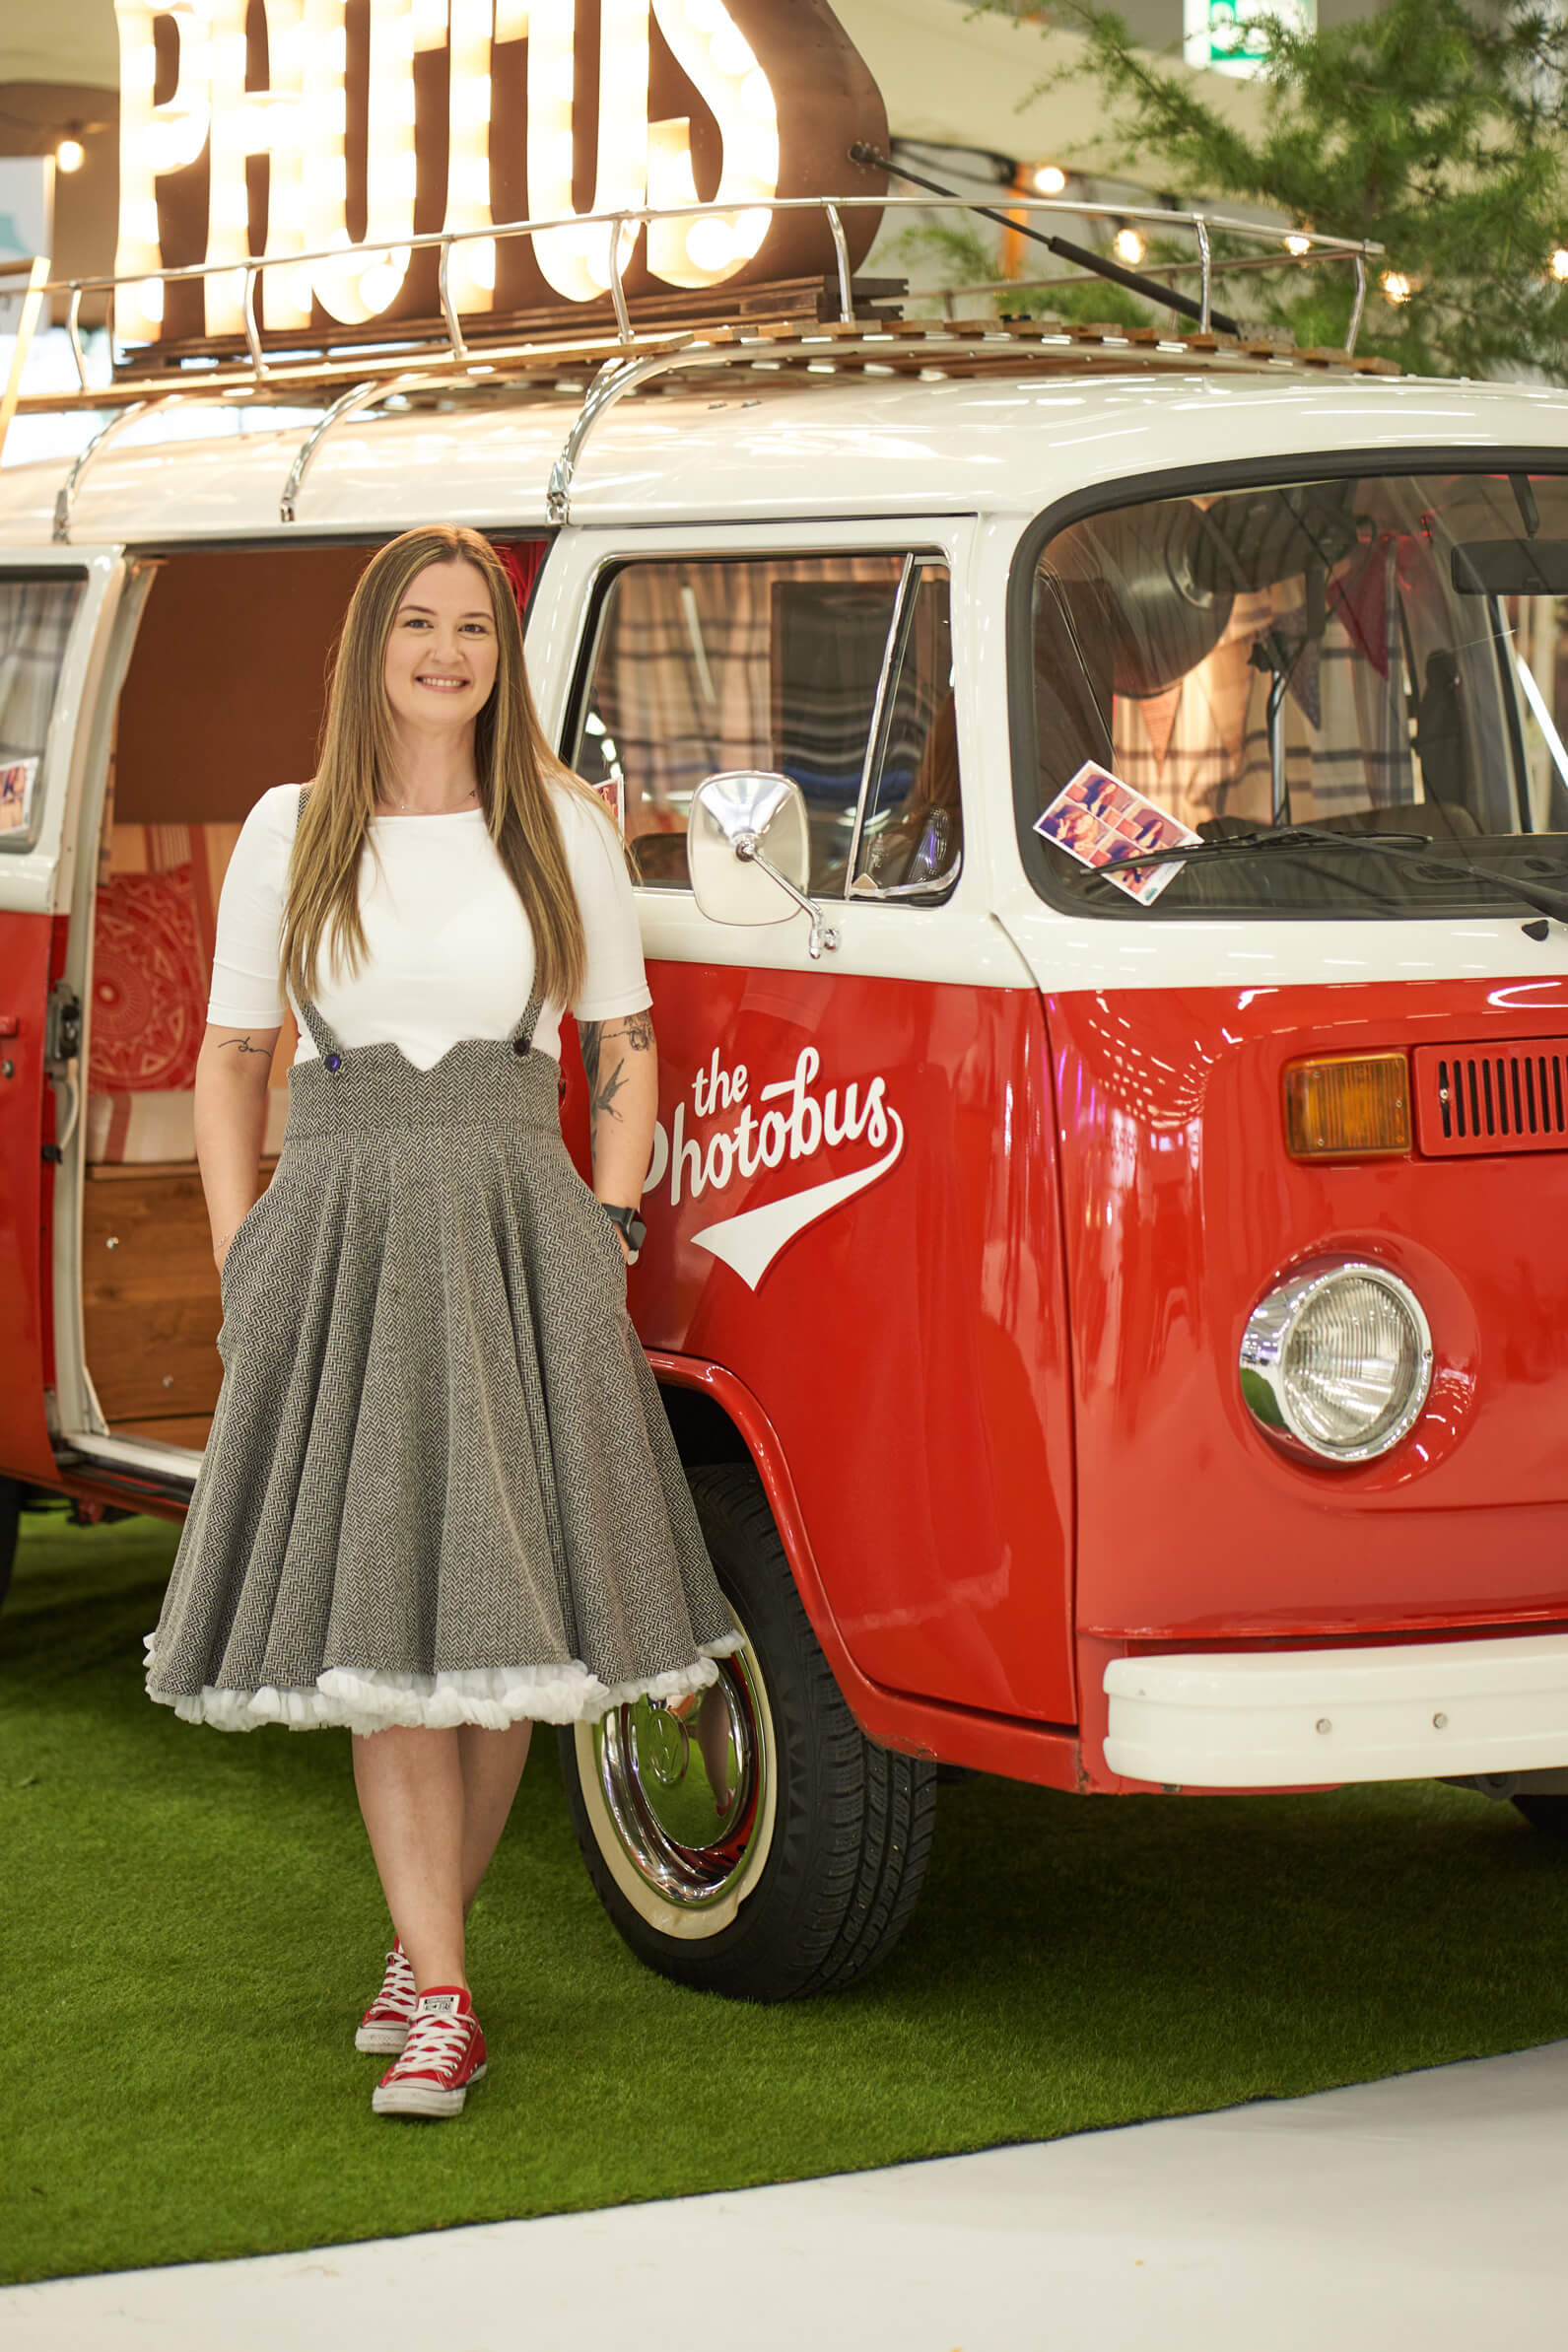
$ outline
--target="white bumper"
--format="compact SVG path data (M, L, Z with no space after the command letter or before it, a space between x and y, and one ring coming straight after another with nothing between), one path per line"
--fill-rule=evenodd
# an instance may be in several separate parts
M1119 1775L1167 1785L1271 1787L1526 1771L1568 1765L1568 1633L1290 1652L1165 1655L1113 1660L1103 1676L1110 1702L1105 1762Z

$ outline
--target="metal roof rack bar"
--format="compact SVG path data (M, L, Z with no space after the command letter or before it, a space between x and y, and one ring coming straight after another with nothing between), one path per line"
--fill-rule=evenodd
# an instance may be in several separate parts
M296 522L298 497L304 478L324 438L337 424L364 407L398 390L436 380L426 370L387 377L377 377L363 382L340 395L315 422L295 454L280 501L280 519L285 525Z
M620 247L625 227L730 214L737 206L711 201L674 206L648 206L492 224L479 230L427 232L398 242L398 250L439 249L444 340L452 358L460 362L469 350L449 291L449 256L454 245L478 240L531 239L551 229L605 225L614 241L610 289L623 341L636 339L626 308ZM1056 215L1125 223L1145 221L1194 236L1201 255L1215 230L1276 246L1289 235L1291 260L1357 258L1363 277L1366 254L1383 252L1381 245L1269 226L1212 213L1185 213L1158 207L1099 204L1080 198L1018 197L1008 205L1008 216ZM952 209L985 215L991 209L966 197L887 194L767 198L746 209L765 209L772 214L811 211L822 213L834 242L843 322L853 317L853 298L844 222L846 212ZM285 258L294 266L342 259L338 247L290 254L256 255L244 262L244 314L248 369L224 369L225 382L267 383L284 372L266 354L254 313L254 287L260 272ZM42 281L41 294L70 297L78 328L81 295L154 282L166 284L204 279L235 264L202 261L120 278L109 272ZM79 391L41 405L92 404L84 363L78 355ZM1227 266L1208 259L1208 277ZM130 379L138 392L152 387L137 378ZM400 365L406 354L398 354L388 365Z
M687 338L679 348L638 358L623 358L605 362L590 384L562 450L552 468L547 497L547 514L552 524L561 525L570 521L570 493L577 460L593 424L628 391L677 364L705 364L695 338ZM715 346L711 355L715 365L733 357L733 346Z
M143 417L172 406L185 396L182 388L170 391L161 398L145 399L115 412L80 451L56 497L52 532L53 541L58 544L69 544L72 513L82 480L91 464L106 444Z

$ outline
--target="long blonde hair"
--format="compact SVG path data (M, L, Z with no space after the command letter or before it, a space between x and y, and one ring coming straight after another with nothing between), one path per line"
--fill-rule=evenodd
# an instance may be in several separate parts
M369 951L359 907L359 871L378 790L390 772L394 741L393 718L383 682L386 648L398 607L416 576L431 564L466 561L483 574L489 592L499 650L495 684L475 723L474 749L481 803L493 842L527 914L533 936L537 982L544 1002L567 1004L581 992L585 962L583 932L550 786L566 789L590 803L615 831L601 798L557 759L543 735L527 680L517 602L508 574L488 540L467 526L436 524L409 530L376 551L360 577L348 606L333 663L312 791L300 818L291 854L278 977L298 1004L314 993L315 964L329 924L335 957L345 949L355 974Z

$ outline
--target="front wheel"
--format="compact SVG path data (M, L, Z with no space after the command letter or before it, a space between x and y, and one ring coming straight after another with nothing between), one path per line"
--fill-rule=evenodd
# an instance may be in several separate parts
M737 1998L767 2002L846 1988L888 1956L912 1913L928 1860L934 1822L935 1766L877 1747L854 1724L809 1625L759 1481L750 1466L719 1465L693 1472L691 1487L718 1581L746 1639L685 1722L646 1699L611 1709L600 1723L564 1726L560 1736L562 1769L574 1825L591 1879L611 1919L638 1959L678 1982Z
M1560 1793L1526 1793L1514 1797L1511 1801L1524 1818L1536 1830L1557 1841L1568 1842L1568 1796Z

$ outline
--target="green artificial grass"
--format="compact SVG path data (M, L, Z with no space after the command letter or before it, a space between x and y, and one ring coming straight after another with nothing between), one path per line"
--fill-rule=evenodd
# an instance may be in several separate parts
M490 2075L455 2122L418 2125L374 2117L368 2101L383 2060L354 2051L352 2030L378 1981L387 1923L354 1799L347 1734L193 1728L144 1697L141 1636L155 1623L178 1529L148 1517L79 1532L53 1511L26 1517L16 1587L0 1621L0 1943L15 2031L1 2103L0 2276L9 2281L259 2252L804 2178L1317 2090L1568 2036L1568 1856L1502 1804L1425 1783L1295 1798L1088 1800L987 1779L942 1787L933 1866L913 1924L887 1966L847 1995L763 2009L678 1989L635 1963L600 1910L574 1845L549 1730L538 1731L514 1815L471 1922L469 1971L491 2049Z

